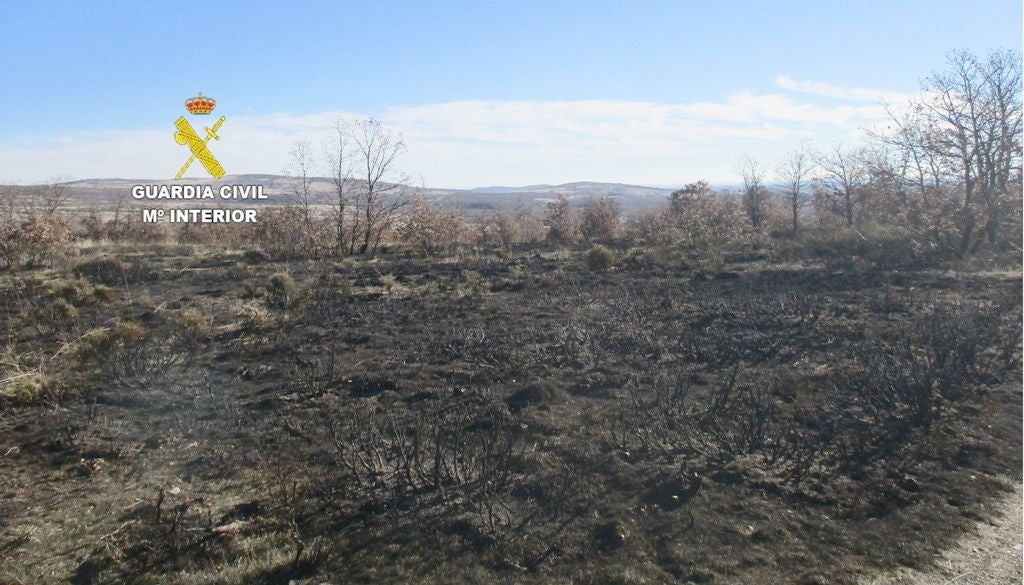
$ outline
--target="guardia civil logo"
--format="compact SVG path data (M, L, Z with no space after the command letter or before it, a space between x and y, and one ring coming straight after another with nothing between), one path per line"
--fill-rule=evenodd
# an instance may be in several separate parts
M219 162L210 151L207 145L211 138L219 141L220 137L217 133L226 118L222 116L210 127L204 127L205 137L201 139L185 117L181 115L174 124L177 130L174 135L175 141L180 145L186 146L192 153L174 178L179 181L192 163L197 159L210 175L215 179L220 179L224 174L224 170ZM185 100L185 107L189 114L195 116L209 116L216 106L216 100L200 93L196 96Z
M180 205L192 202L198 203L204 200L214 200L218 194L221 200L264 200L268 197L263 191L263 185L248 185L228 184L217 186L202 183L191 185L178 183L196 159L214 180L220 180L225 174L223 167L208 147L211 140L220 141L218 132L226 119L223 115L210 126L203 126L203 137L198 133L183 115L175 121L174 141L188 149L189 155L172 182L134 185L131 190L132 198L139 201L180 200L169 206L142 208L142 220L145 224L166 221L172 223L253 223L257 221L257 213L255 209L187 207ZM209 116L216 106L216 100L200 93L184 102L185 108L191 116Z

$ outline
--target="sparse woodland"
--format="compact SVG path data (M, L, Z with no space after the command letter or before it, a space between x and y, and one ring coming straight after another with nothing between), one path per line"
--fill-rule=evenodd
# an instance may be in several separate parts
M742 191L723 194L699 180L676 190L657 211L628 216L615 198L554 199L544 207L478 212L452 209L401 188L402 139L373 120L337 124L327 151L334 202L314 206L308 187L316 163L309 145L295 146L293 204L260 210L259 224L223 226L142 224L134 211L74 213L61 186L5 188L0 195L0 321L0 583L320 583L324 582L851 583L880 569L927 564L1021 475L1021 60L1014 52L985 55L953 54L948 69L927 78L920 98L858 144L799 148L783 161L739 161Z

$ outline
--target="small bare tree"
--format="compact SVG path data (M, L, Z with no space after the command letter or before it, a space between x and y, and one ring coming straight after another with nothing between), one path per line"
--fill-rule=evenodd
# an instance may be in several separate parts
M0 211L3 215L3 220L8 223L13 223L15 217L18 188L13 185L0 185Z
M44 185L40 185L33 194L33 198L38 200L42 208L43 213L47 216L52 216L65 206L69 198L67 179L63 177L53 177Z
M353 121L348 127L348 136L354 146L355 166L359 181L354 187L352 200L355 216L351 232L349 252L362 254L376 250L385 231L391 227L398 211L409 203L402 186L410 182L409 177L398 173L395 168L398 157L404 152L406 147L402 137L389 131L375 118Z
M806 206L807 198L805 193L811 168L810 158L805 146L801 145L798 149L791 150L776 171L777 177L786 198L786 202L791 214L792 230L795 235L799 229L799 218L801 210Z
M819 154L815 158L815 163L822 172L818 204L824 209L819 209L820 212L830 212L840 216L848 226L854 226L858 219L858 207L863 207L864 201L861 200L862 190L868 176L862 151L856 150L848 150L836 144L830 153Z
M739 163L739 173L742 178L744 186L743 201L743 206L751 225L755 230L761 227L765 217L768 192L765 182L766 172L758 162L749 156L745 156Z
M297 183L293 187L293 194L296 201L301 207L308 222L311 215L311 187L312 179L311 174L314 162L309 142L295 142L289 154L291 161L291 166L286 172L297 179Z
M313 214L312 203L312 173L314 162L311 148L309 142L295 142L289 154L292 162L288 173L296 178L297 182L293 187L293 195L302 212L302 238L305 242L306 253L315 258L320 256L319 240Z
M348 251L346 245L346 233L347 213L349 213L349 195L348 190L351 186L352 172L352 150L348 123L338 118L333 127L334 135L325 146L325 153L331 173L331 180L336 196L337 206L334 219L335 229L335 235L334 254L339 255Z
M492 245L502 248L507 249L520 240L521 228L513 212L506 210L500 210L481 218L477 226L478 230L478 242L485 245Z

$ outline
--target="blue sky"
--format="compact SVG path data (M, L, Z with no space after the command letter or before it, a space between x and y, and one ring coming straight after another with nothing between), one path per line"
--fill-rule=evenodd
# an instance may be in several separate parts
M0 181L35 182L52 176L162 178L175 172L182 150L169 136L184 99L200 91L218 99L218 112L228 117L216 150L229 173L282 171L294 140L318 144L335 118L374 115L405 136L409 147L402 166L431 187L599 180L654 184L678 184L701 177L730 182L739 156L747 152L771 164L801 140L821 146L858 139L858 128L879 122L879 101L896 101L917 91L921 77L942 66L948 51L1021 47L1022 10L1020 1L904 2L603 2L581 2L0 2L0 50L4 56L0 101Z

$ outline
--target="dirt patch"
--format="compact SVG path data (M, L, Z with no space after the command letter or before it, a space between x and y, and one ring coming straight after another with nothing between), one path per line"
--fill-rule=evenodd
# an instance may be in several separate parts
M1022 489L1019 483L1013 491L991 504L990 509L991 518L976 525L972 531L957 542L956 546L945 551L932 567L920 570L902 568L896 571L862 580L860 585L932 585L942 583L965 585L1002 585L1020 583L1024 577L1022 573L1022 541L1024 537L1022 499Z

